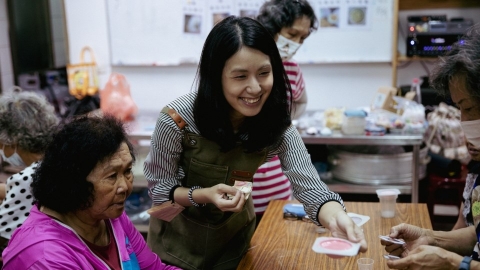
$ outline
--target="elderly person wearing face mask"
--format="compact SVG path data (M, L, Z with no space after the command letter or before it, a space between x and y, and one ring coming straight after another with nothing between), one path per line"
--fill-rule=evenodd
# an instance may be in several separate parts
M30 191L30 186L32 182L32 175L38 164L37 162L43 157L44 151L47 145L51 140L53 129L59 121L55 113L54 109L44 97L31 92L23 92L16 90L10 94L0 96L0 155L3 161L19 168L24 168L22 171L11 176L7 180L6 184L0 184L0 198L3 200L0 206L0 246L3 246L10 238L15 229L19 227L25 220L28 216L33 203L33 198Z
M462 111L462 128L466 136L468 152L469 152L471 159L467 167L468 169L468 173L466 178L466 182L463 194L463 201L460 208L459 218L453 228L454 230L474 225L474 219L472 211L472 193L477 187L480 182L479 176L480 172L480 107L478 103L479 98L469 94L466 97L464 92L459 94L463 96L459 97L467 100L458 105ZM477 79L476 83L480 83ZM480 90L478 94L480 97Z
M260 9L257 19L269 32L275 40L286 72L292 89L292 119L297 119L304 113L307 103L307 96L303 74L299 66L292 58L303 43L308 38L311 33L317 29L318 22L312 7L307 0L272 0L264 3ZM259 168L254 176L252 196L257 217L257 225L263 215L269 202L278 199L291 199L292 193L290 182L284 174L278 157L274 157Z
M479 246L480 232L480 179L478 175L478 169L471 168L466 188L467 198L465 205L469 207L467 216L474 225L446 232L428 230L407 224L403 224L393 227L389 236L405 240L406 244L402 246L381 241L386 251L393 255L401 256L401 259L386 262L391 269L480 269ZM442 57L431 78L431 84L443 94L450 96L452 100L461 111L461 124L468 142L469 152L474 160L480 160L476 149L480 149L480 31L480 25L476 25L458 42L446 56Z

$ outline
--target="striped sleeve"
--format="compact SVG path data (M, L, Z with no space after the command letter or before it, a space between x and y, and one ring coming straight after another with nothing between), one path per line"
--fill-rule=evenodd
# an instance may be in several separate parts
M300 69L297 63L292 61L285 61L284 63L283 61L284 68L289 79L290 84L292 89L292 97L294 101L299 100L305 90L305 82L304 84L303 74Z
M337 201L345 208L343 201L338 193L330 191L326 184L321 180L316 170L311 161L310 156L302 140L300 135L294 126L290 126L285 133L283 140L279 148L270 152L267 158L271 158L275 153L279 156L284 174L287 176L291 183L294 196L297 200L304 204L306 212L309 216L316 224L320 224L317 218L318 213L321 207L324 204L330 201Z
M169 200L170 190L175 186L180 184L185 175L183 169L179 164L183 148L182 144L183 132L167 114L161 113L157 121L155 129L151 139L151 144L149 153L144 164L144 174L148 182L149 193L155 205L160 204ZM174 109L180 114L187 124L187 129L196 133L196 127L194 123L192 110L195 94L191 93L181 97L167 106Z

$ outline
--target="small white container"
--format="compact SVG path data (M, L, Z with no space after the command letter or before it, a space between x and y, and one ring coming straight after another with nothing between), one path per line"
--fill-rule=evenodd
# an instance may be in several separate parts
M365 120L366 115L365 111L359 110L348 110L344 112L344 115L342 123L341 128L342 133L346 135L361 135L365 134L365 132L366 118Z
M396 201L400 192L398 189L377 189L376 192L379 198L381 207L381 217L388 218L393 218L395 215Z

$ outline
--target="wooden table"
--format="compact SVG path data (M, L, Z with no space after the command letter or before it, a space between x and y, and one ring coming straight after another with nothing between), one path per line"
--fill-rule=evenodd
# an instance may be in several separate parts
M389 233L392 226L405 222L424 228L433 229L426 204L396 203L396 217L387 219L380 216L380 204L376 202L345 202L348 211L359 214L370 216L370 220L362 226L368 245L368 251L352 257L346 257L339 259L333 259L323 254L316 253L311 249L316 238L322 236L330 236L330 233L316 233L317 226L310 222L283 220L283 206L287 203L299 203L295 201L278 201L271 201L252 239L250 249L240 263L237 270L252 269L273 269L277 270L284 269L298 269L307 270L311 269L334 270L357 270L356 259L363 257L368 257L374 259L374 270L388 269L383 256L386 252L380 242L379 235L385 235Z

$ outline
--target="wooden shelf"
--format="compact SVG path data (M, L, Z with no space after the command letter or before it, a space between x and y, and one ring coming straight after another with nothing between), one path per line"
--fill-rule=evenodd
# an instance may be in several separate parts
M400 62L411 62L428 61L436 61L437 59L437 57L421 57L417 56L409 57L404 55L400 55L397 57L397 61Z
M453 8L463 8L480 7L480 0L420 0L422 1L416 0L399 0L399 10L407 10L430 9Z

